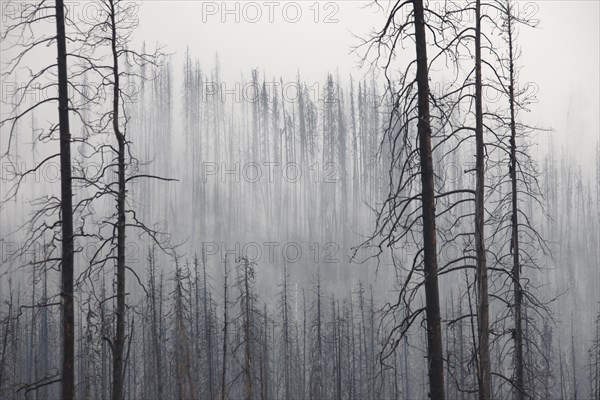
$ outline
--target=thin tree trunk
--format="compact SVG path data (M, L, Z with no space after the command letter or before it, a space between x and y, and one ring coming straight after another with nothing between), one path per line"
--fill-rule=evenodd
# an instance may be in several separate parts
M212 336L212 330L211 317L209 316L208 305L208 292L207 281L206 264L205 255L203 252L202 257L203 279L203 292L204 290L203 306L205 330L205 340L207 344L208 378L209 394L211 399L215 398L214 397L213 378L213 359Z
M253 383L251 371L252 362L250 342L251 338L250 325L252 323L251 318L251 300L249 276L249 262L246 258L244 261L244 291L242 295L243 303L244 321L243 319L244 351L244 367L243 371L244 375L244 380L245 400L251 400L253 397Z
M305 397L306 387L306 340L307 336L306 321L306 304L304 288L302 292L303 298L303 339L302 362L302 389L301 393L303 398Z
M227 358L227 345L228 323L228 278L227 263L227 259L225 259L224 270L224 312L223 319L224 323L223 328L223 347L222 360L221 383L221 400L226 400L226 380Z
M577 385L577 365L575 345L575 340L573 332L573 318L571 318L571 341L572 349L571 347L572 364L573 378L572 376L573 382L572 381L573 388L573 400L577 400L578 398Z
M481 0L476 0L475 59L475 70L476 74L475 93L476 125L475 129L476 145L476 169L475 208L475 235L476 257L476 280L478 291L477 313L478 317L478 347L479 361L478 365L479 395L479 400L489 400L491 396L491 364L489 352L489 318L488 277L484 237L484 190L485 186L484 173L483 113L481 55Z
M514 59L512 20L512 7L509 0L507 2L507 10L509 57L509 76L510 82L509 89L511 137L510 142L510 153L511 163L510 167L512 190L512 242L511 247L513 258L512 274L513 278L515 308L514 313L515 322L514 332L515 354L514 358L515 366L515 400L524 400L524 374L523 351L523 340L521 307L522 305L522 292L520 284L520 272L518 222L517 174L516 141L515 95L514 92L515 82Z
M116 25L116 13L114 1L109 0L110 11L111 39L113 82L113 113L112 118L114 134L118 143L117 167L118 171L117 214L117 261L116 284L117 289L116 300L116 334L114 344L113 361L112 400L123 400L123 389L124 369L123 356L125 341L125 245L126 235L125 228L126 224L125 207L126 188L125 183L125 157L126 145L124 136L119 127L119 101L120 91Z
M68 111L69 110L65 21L63 0L56 0L55 5L56 14L58 85L59 111L60 153L61 175L61 213L62 243L61 278L61 295L63 303L62 310L62 358L61 399L66 400L72 400L75 396L74 355L75 351L74 344L74 308L73 287L74 253L72 195L71 163L70 144L71 140Z

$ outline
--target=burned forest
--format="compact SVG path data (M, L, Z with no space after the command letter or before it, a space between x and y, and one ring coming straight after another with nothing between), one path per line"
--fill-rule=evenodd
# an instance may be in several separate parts
M1 0L0 227L0 400L600 400L600 5L592 1L529 2L512 0L258 2L242 1Z

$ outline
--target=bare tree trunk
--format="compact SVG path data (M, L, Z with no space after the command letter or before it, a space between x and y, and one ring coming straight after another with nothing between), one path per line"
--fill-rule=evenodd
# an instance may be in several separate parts
M63 0L56 0L55 4L56 16L57 40L58 89L59 103L60 160L61 168L61 217L62 239L61 286L61 295L63 303L62 310L62 358L61 399L66 400L72 400L75 396L74 356L75 350L74 341L74 310L73 287L74 253L72 195L71 161L70 146L71 139L68 112L69 108L67 70L67 58L65 24L64 7Z
M515 97L514 89L515 85L514 56L512 18L512 7L509 0L507 2L507 12L509 56L509 77L510 81L509 90L510 112L510 126L511 130L510 147L510 154L511 162L510 167L512 191L512 238L511 247L513 258L512 274L513 278L514 294L514 313L515 322L514 333L515 353L514 357L515 367L515 400L524 400L524 374L523 351L522 313L521 309L522 305L522 292L520 284L520 272L518 222L517 171L516 144Z
M418 127L422 190L422 209L424 253L424 272L428 351L427 357L428 361L429 387L431 400L444 400L444 378L442 340L440 314L437 262L434 185L429 103L429 80L424 12L422 0L413 0L414 10L417 68L418 102Z
M305 398L306 390L306 340L307 336L306 321L307 316L306 315L306 306L305 293L303 288L302 294L303 300L303 339L302 362L302 391L301 389L302 398Z
M321 283L320 270L317 277L316 319L316 344L317 348L316 375L316 390L310 394L316 399L321 399L324 395L323 384L324 380L323 357L322 346L323 348L322 321L321 298Z
M10 334L10 325L12 317L12 310L13 306L12 295L12 291L10 291L10 296L8 302L7 300L8 311L6 319L6 323L3 336L2 345L2 351L0 355L0 394L1 392L4 381L4 367L6 362L7 356L6 357L8 343L8 339Z
M206 262L204 252L202 255L203 281L203 290L204 294L203 303L204 320L205 328L205 340L207 344L208 377L209 394L211 399L214 399L213 376L213 359L212 336L212 325L211 316L209 315L208 302L208 292L207 281Z
M475 93L476 125L475 129L476 145L476 169L475 210L475 235L476 257L476 280L478 292L478 305L477 309L478 321L478 346L479 362L478 367L479 389L479 400L487 400L491 399L491 371L489 349L489 313L488 290L488 277L484 237L484 190L485 186L484 173L483 111L481 57L481 0L476 0L475 59L475 70L476 74Z
M403 351L404 373L404 399L409 400L411 397L410 382L409 369L408 364L409 366L408 358L409 360L409 354L408 337L405 336L403 340Z
M264 341L262 345L263 349L262 348L263 372L263 376L261 380L262 393L261 398L267 400L269 397L269 376L270 372L269 368L268 333L268 321L267 308L265 303L264 306L263 323L264 329Z
M242 298L243 314L244 312L243 323L244 351L244 366L243 370L244 376L244 382L245 400L251 400L253 397L253 383L251 370L252 366L251 347L251 331L251 309L252 311L250 288L250 268L249 260L243 260L244 266L243 289Z
M338 300L337 313L337 318L338 319L334 318L334 337L337 337L335 341L337 344L336 352L337 350L337 379L336 383L337 387L337 399L341 400L342 398L342 344L341 327L342 319L340 315L339 304ZM334 302L334 313L335 311L335 300Z
M283 332L283 350L284 354L283 358L284 366L283 364L284 372L284 391L286 400L290 398L290 352L290 337L288 313L289 309L288 298L288 284L287 265L284 261L284 278L282 296L282 300L283 324L282 328Z
M227 263L227 259L225 259L224 270L224 302L223 309L224 307L223 324L223 340L221 382L221 400L226 400L226 380L227 358L227 345L228 323L228 278Z
M125 245L126 235L125 228L126 224L125 209L126 186L125 175L125 158L126 144L124 136L119 127L119 101L120 91L117 43L116 22L116 13L114 0L109 0L111 32L111 39L113 82L113 113L112 118L114 134L118 143L117 165L118 171L117 214L117 261L116 284L117 289L116 300L116 334L114 344L113 361L112 400L123 400L123 389L124 369L123 356L125 341Z
M40 341L41 345L41 370L45 372L48 368L49 362L49 351L50 345L48 332L49 330L48 325L48 312L46 307L43 307L41 311ZM43 286L43 299L42 304L45 306L48 304L48 289L47 291L48 284L46 263L43 264L43 277L44 281ZM40 398L48 398L48 387L43 387L40 391Z
M161 370L162 353L161 350L161 333L160 322L162 318L162 281L158 286L156 282L156 261L153 247L148 254L148 265L149 281L148 283L150 291L149 296L150 330L150 338L154 359L154 363L155 375L150 375L155 378L155 382L152 382L152 386L150 390L154 387L158 398L162 398L163 392L163 380ZM157 290L159 298L157 299Z
M578 398L577 383L577 362L576 357L575 340L573 332L573 319L571 316L571 350L572 364L573 378L572 376L573 382L572 381L573 389L573 400L577 400Z

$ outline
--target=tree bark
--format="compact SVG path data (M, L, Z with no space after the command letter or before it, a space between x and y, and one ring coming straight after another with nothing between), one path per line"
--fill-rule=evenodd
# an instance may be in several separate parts
M242 298L243 304L242 302L244 317L243 321L244 353L244 365L243 369L244 377L244 387L245 399L249 400L253 399L253 383L251 371L252 364L251 345L250 341L251 339L251 313L252 309L250 287L250 269L251 267L248 260L244 259L243 261L244 265L244 277Z
M125 250L126 230L125 201L126 195L125 172L125 158L126 144L124 136L119 127L119 102L120 90L116 27L116 13L114 0L109 0L111 32L111 44L113 67L113 113L112 118L114 134L118 143L117 165L118 171L117 214L117 261L116 284L117 288L116 303L116 332L113 359L112 400L123 400L124 366L123 354L125 342Z
M74 355L75 351L74 340L74 309L73 286L74 254L71 163L70 144L71 140L68 111L69 110L66 41L64 6L63 0L55 0L57 38L57 51L59 115L61 186L61 213L62 243L61 278L62 316L62 358L61 399L66 400L71 400L75 398Z
M483 109L482 91L481 50L481 0L476 0L475 59L475 70L476 74L475 93L476 125L475 129L476 143L476 169L475 208L475 234L476 256L476 280L478 291L478 305L477 309L478 321L478 346L479 362L478 366L479 390L479 400L487 400L491 399L491 371L489 349L489 310L488 287L488 274L487 270L484 229L484 190L485 186L484 173Z
M225 259L224 264L224 285L223 326L223 334L222 357L221 384L221 400L226 400L226 379L227 357L227 346L228 324L228 278L227 263L227 259Z
M417 68L418 102L418 129L422 192L422 211L423 227L425 291L428 353L429 396L434 400L444 400L444 378L442 340L439 299L436 235L434 186L429 101L429 81L425 24L423 2L422 0L413 0L414 10Z
M204 294L203 303L204 320L205 328L205 340L207 344L208 381L210 399L214 398L213 377L213 355L212 332L212 318L209 314L208 295L209 297L207 282L206 261L204 252L202 255L203 281L203 290Z
M510 165L512 192L511 194L512 210L512 234L511 247L513 259L512 274L513 278L514 304L514 316L515 320L514 335L515 354L514 358L515 376L515 400L524 400L524 373L523 350L522 313L521 309L522 305L522 292L520 284L520 272L518 224L517 170L516 147L516 137L515 96L514 92L515 82L514 59L512 20L512 7L509 0L507 3L507 22L509 53L509 77L510 127L511 131L510 146Z

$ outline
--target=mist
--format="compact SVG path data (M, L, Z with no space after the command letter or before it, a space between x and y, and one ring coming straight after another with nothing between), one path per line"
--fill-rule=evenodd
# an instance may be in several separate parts
M83 2L2 2L0 149L2 169L0 197L0 399L517 399L600 399L600 77L600 5L591 1L555 2L485 1L461 2L316 2L103 1Z

